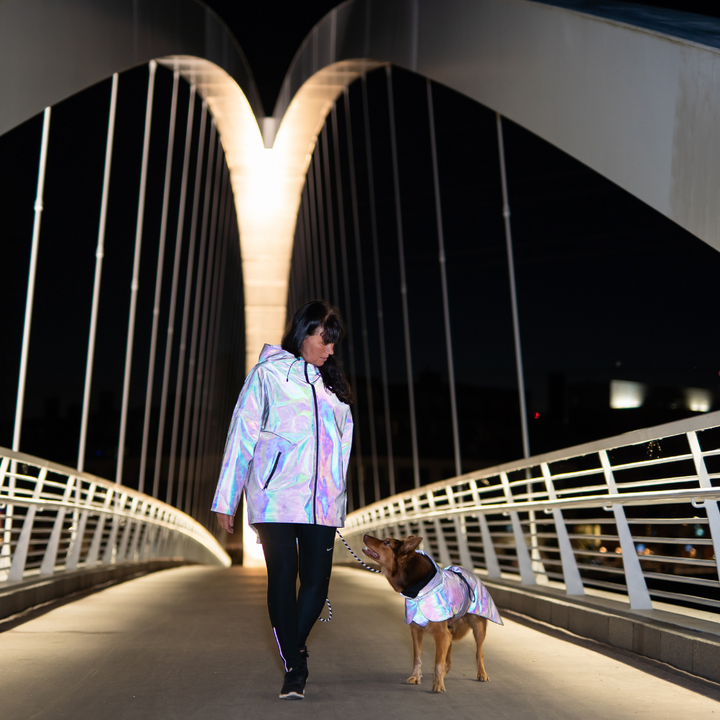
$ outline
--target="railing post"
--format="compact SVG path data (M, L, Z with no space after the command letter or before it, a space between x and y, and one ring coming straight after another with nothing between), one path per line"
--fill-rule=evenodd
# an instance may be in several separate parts
M166 549L168 544L168 540L169 532L166 528L162 527L159 531L159 536L157 548L156 553L156 558L161 558L166 556Z
M468 547L466 529L465 516L460 517L453 515L453 523L455 528L460 559L460 564L469 570L474 570L474 564ZM457 507L453 490L453 486L446 486L446 492L450 507L454 508Z
M143 543L140 550L138 560L145 560L151 552L151 549L154 542L156 527L151 522L155 517L157 509L151 508L150 513L148 517L148 521L145 525L145 534L143 539Z
M93 567L98 564L99 553L107 515L103 512L99 514L92 541L85 563L86 568ZM107 488L105 501L102 508L106 511L108 511L115 491Z
M10 563L10 551L11 533L6 524L7 520L3 518L1 530L2 534L0 544L0 581L6 579L4 576ZM9 458L5 457L0 462L0 490L2 490L10 462Z
M704 507L706 511L719 577L720 575L720 514L717 501L707 499L704 502ZM700 488L709 489L713 487L711 482L697 436L697 433L695 431L687 433Z
M108 565L113 563L113 559L117 562L117 553L115 549L119 528L120 516L115 515L112 520L112 524L111 529L103 556L102 565ZM115 554L114 558L113 557L114 552Z
M494 578L501 578L501 572L494 547L490 530L484 512L477 515L480 526L487 572L489 577Z
M136 530L133 536L130 550L126 559L133 562L135 560L140 537L143 532L146 528L146 524L145 520L147 507L148 504L145 500L142 504L138 513L139 517L135 520Z
M30 536L32 532L36 510L36 506L31 506L27 510L19 538L12 559L12 563L8 575L8 581L17 581L22 580L24 572L29 544Z
M126 519L126 521L122 537L116 558L116 563L122 563L125 559L131 530L135 521L133 516L134 516L138 502L138 498L133 498L131 502L131 507L130 509L131 517ZM124 508L124 503L122 507Z
M89 550L85 563L86 568L93 567L98 564L99 550L105 525L106 517L105 513L100 513L98 518Z
M83 510L81 513L76 534L66 562L65 569L67 571L75 570L79 562L80 554L84 537L88 514L88 510Z
M66 563L65 570L74 570L78 565L82 548L89 511L86 508L81 514L76 535ZM86 496L86 505L90 506L94 496L96 488L96 483L91 483Z
M501 578L501 573L488 524L483 512L476 515L480 527L483 546L483 552L485 559L486 569L489 577ZM478 487L476 478L470 481L470 488L474 503L478 507L482 505L482 499Z
M22 529L13 556L12 562L8 576L8 581L17 581L22 580L24 574L30 539L32 533L37 506L32 504L27 510ZM42 491L43 484L47 473L47 468L41 468L33 493L33 500L38 500Z
M617 503L612 503L612 510L614 514L621 550L630 605L632 609L652 609L652 604L627 520L623 506ZM617 495L617 487L608 456L607 450L600 450L599 454L609 494Z
M568 595L584 595L584 588L562 513L561 509L555 507L552 512L556 530L566 591ZM551 474L547 463L541 463L541 468L550 501L555 501L557 497L552 480Z
M54 573L59 547L59 543L64 523L66 512L66 508L59 508L53 526L40 570L40 575L51 575ZM69 476L63 496L63 502L67 502L71 496L76 478Z
M446 566L451 565L451 561L450 556L440 520L437 517L432 520L435 531L438 547L439 560L441 565ZM432 491L428 491L427 494L431 511L436 509L434 497Z
M508 512L511 521L516 547L516 553L522 584L527 585L536 585L536 578L532 566L532 561L526 543L517 511L512 510ZM507 503L513 503L512 493L510 488L507 473L500 474L503 489Z

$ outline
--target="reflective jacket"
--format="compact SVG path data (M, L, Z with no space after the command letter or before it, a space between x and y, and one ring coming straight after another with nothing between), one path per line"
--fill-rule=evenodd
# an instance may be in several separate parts
M228 433L220 475L212 508L214 512L235 515L243 489L246 494L249 523L278 522L309 524L343 527L346 513L346 474L351 448L353 424L350 407L325 388L318 368L276 346L265 344L258 362L246 378L235 408Z
M415 551L428 557L436 567L436 573L426 586L421 589L415 599L405 596L406 622L409 626L413 622L422 627L426 627L429 621L440 622L460 617L468 612L488 619L495 623L504 624L492 598L479 578L473 573L459 566L449 566L443 569L438 566L431 557L422 551Z

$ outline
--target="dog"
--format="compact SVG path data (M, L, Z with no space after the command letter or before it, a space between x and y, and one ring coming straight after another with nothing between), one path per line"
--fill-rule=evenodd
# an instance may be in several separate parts
M489 593L475 574L455 565L441 570L427 553L417 550L423 538L411 536L402 540L390 538L383 540L365 534L363 553L378 564L393 589L405 598L406 612L406 623L410 625L413 644L413 670L406 683L421 685L422 671L421 649L424 631L433 634L436 650L432 693L445 692L444 677L451 668L451 645L472 630L476 645L477 678L481 682L490 681L484 666L483 648L488 619L502 625L502 620Z

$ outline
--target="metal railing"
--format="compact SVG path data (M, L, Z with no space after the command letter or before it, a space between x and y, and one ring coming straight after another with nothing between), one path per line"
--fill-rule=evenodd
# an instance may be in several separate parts
M587 586L627 594L632 608L652 608L651 597L674 603L720 610L718 567L720 544L720 411L470 473L390 497L349 514L343 533L354 550L360 551L363 533L400 536L423 535L427 549L444 565L456 563L485 573L489 578L519 578L524 585L561 582L569 595L583 595Z
M198 522L176 508L130 488L35 457L0 448L0 584L18 581L35 576L45 576L125 562L170 558L210 564L230 565L230 559L211 533Z

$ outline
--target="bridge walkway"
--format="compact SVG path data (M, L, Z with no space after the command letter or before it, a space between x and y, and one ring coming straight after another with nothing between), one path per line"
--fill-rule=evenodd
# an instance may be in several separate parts
M282 677L280 661L270 633L265 604L265 571L241 567L223 568L188 566L156 573L120 584L61 606L21 624L0 624L0 681L0 717L4 720L220 720L291 717L318 720L347 718L477 719L643 719L654 720L720 717L720 688L631 655L582 640L568 642L555 632L544 633L507 615L505 627L490 625L484 653L491 682L482 684L474 679L474 647L471 637L456 643L445 695L430 694L433 644L428 637L424 654L426 673L421 687L404 684L411 668L411 644L401 602L381 576L336 566L330 592L334 615L332 622L317 625L310 642L310 678L303 703L277 700Z

